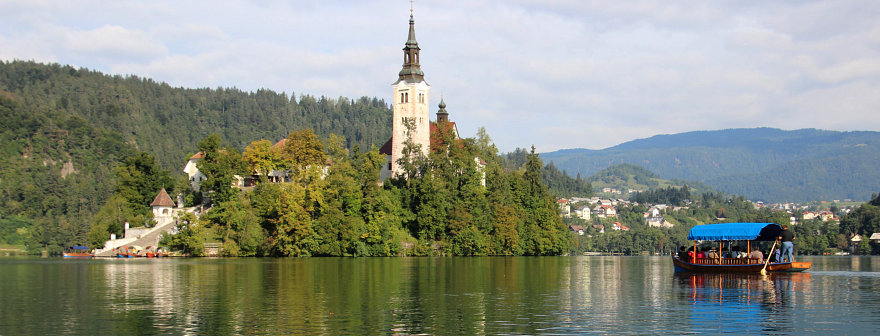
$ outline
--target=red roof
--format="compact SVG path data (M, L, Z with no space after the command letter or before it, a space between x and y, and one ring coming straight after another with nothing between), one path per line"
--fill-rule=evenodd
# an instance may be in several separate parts
M203 152L197 152L197 153L191 156L189 160L195 160L203 158L205 156Z
M280 140L271 147L275 149L279 149L281 148L285 145L288 140L289 139L285 138Z
M430 134L430 143L431 149L440 145L437 142L438 137L434 136L438 131L438 127L436 122L431 122L429 130ZM391 155L392 151L392 142L393 138L390 138L379 150L380 154ZM446 127L451 130L455 129L455 122L448 122ZM481 163L485 165L485 162L481 160Z
M167 193L165 189L166 188L162 188L158 195L156 197L150 205L151 207L156 206L160 206L173 207L176 205L175 204Z

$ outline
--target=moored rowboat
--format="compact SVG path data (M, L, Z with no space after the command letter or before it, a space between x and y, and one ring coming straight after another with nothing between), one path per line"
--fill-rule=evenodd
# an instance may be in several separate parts
M90 258L94 257L94 254L90 252L90 248L83 246L73 246L63 251L63 258Z

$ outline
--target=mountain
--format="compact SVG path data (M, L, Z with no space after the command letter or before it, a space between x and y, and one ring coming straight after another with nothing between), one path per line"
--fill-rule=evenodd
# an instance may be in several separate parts
M552 162L561 169L588 176L614 165L625 163L641 166L665 178L701 182L720 191L745 196L751 199L771 202L845 199L866 200L880 189L880 145L880 132L846 132L810 129L788 131L770 128L753 128L690 132L667 135L660 135L628 142L602 150L570 149L541 154L542 160Z

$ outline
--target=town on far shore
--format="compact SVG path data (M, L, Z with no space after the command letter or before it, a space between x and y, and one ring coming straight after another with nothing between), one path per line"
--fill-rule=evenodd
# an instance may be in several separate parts
M689 209L693 202L689 200L684 201L684 205L677 206L664 204L641 203L622 198L624 191L614 188L606 187L601 190L600 196L584 197L557 198L560 216L565 219L582 219L586 224L574 224L576 221L567 221L569 230L576 235L588 235L590 231L604 234L606 230L615 231L630 231L629 227L617 220L619 216L618 209L622 207L629 207L642 206L647 210L642 212L643 224L648 227L657 228L672 228L676 226L674 222L667 219L667 213ZM840 217L849 213L859 206L862 202L855 202L849 199L844 200L820 201L804 203L789 202L773 203L747 200L757 210L766 209L776 213L788 213L789 224L796 225L800 222L814 220L832 224L840 224ZM874 233L867 239L873 242L880 242L880 233ZM862 241L863 237L857 234L848 239L855 244ZM625 192L630 195L644 191L629 189ZM724 222L728 218L718 217L717 222Z

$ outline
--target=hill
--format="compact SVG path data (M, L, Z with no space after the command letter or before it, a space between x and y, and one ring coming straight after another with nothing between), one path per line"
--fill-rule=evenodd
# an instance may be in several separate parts
M745 196L754 200L771 201L803 201L844 199L867 200L880 189L880 172L876 168L880 162L880 132L845 132L809 129L789 131L770 128L755 128L690 132L639 139L601 150L569 149L541 154L543 160L552 162L561 169L589 176L611 166L624 163L641 166L665 178L701 182L720 191Z
M697 195L706 192L715 192L714 189L700 182L675 179L671 180L661 178L660 176L642 167L631 164L618 164L602 170L587 179L596 190L600 191L605 188L609 188L616 189L622 192L622 197L627 197L630 195L629 190L647 191L662 188L674 187L679 188L685 186L689 188L692 193Z
M358 146L365 149L382 144L390 135L390 109L382 99L364 97L356 100L345 98L334 99L301 95L299 99L269 90L246 92L234 88L200 89L175 88L167 84L133 76L108 75L82 68L22 61L0 62L0 191L0 243L32 243L57 252L69 242L83 242L95 215L116 188L116 167L127 158L146 151L156 158L163 168L182 178L182 169L189 156L197 150L197 143L212 133L217 133L231 146L242 149L251 142L259 139L280 140L294 130L309 128L323 138L332 133L345 137L348 147Z
M331 133L344 136L348 146L357 145L368 150L372 145L381 146L391 135L391 113L388 105L381 99L364 97L354 100L342 97L335 99L300 95L298 101L295 96L268 90L247 92L232 88L208 88L192 89L172 87L168 84L134 76L107 75L100 72L68 66L19 61L0 62L0 90L10 93L21 103L19 107L33 113L51 111L62 116L78 116L92 126L117 132L124 141L155 156L164 168L179 176L188 156L196 151L197 143L212 133L217 133L232 146L241 149L251 142L260 139L277 141L287 136L293 129L310 128L320 136L325 137Z

